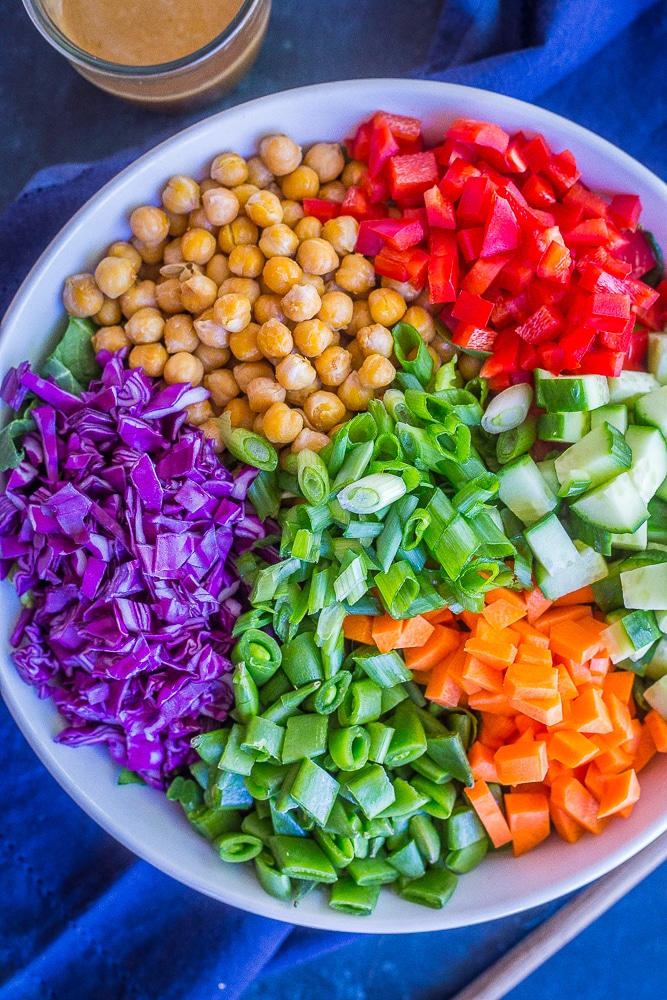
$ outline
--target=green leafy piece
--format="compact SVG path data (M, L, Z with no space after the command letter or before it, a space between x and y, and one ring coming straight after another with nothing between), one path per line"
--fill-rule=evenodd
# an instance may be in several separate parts
M24 457L24 452L20 444L24 436L36 428L33 419L28 417L14 419L0 431L0 470L3 471L17 467Z
M91 338L97 329L91 321L70 316L66 330L56 348L43 365L40 374L44 377L51 375L60 387L79 396L101 372L101 368L97 361Z

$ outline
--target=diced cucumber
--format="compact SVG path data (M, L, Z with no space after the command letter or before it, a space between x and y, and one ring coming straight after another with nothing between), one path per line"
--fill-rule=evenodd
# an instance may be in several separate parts
M655 496L667 502L667 477L666 477L656 491Z
M647 364L648 370L658 381L662 385L667 384L667 332L650 332L648 335L648 347Z
M667 436L667 384L647 394L636 401L634 411L636 423L657 427L666 438Z
M565 496L572 495L572 487L588 481L588 486L583 488L594 487L606 482L632 466L633 454L622 433L610 423L605 422L588 433L579 441L567 449L555 459L555 468L561 487L558 495Z
M549 575L553 575L578 559L579 554L567 532L554 513L547 515L534 525L526 529L523 534L531 550Z
M643 500L647 502L653 497L667 475L667 443L661 432L655 427L637 424L629 426L625 438L631 450L632 456L632 462L629 472L629 476Z
M627 407L621 404L607 404L590 412L591 426L591 430L605 422L607 422L614 426L624 434L628 426L628 412Z
M648 509L632 482L628 473L624 472L609 482L587 492L572 502L572 508L582 520L611 532L622 533L636 531L648 517Z
M578 539L606 557L610 557L612 553L612 533L604 529L591 524L579 517L573 509L569 510L568 529L571 537Z
M535 569L536 580L544 596L551 600L555 600L582 587L595 584L607 576L608 570L606 561L603 556L584 544L575 540L574 544L579 554L578 559L555 574L550 575L538 564Z
M625 533L611 533L611 543L613 548L635 551L641 551L646 549L648 544L648 521L646 521L635 532Z
M496 474L500 481L499 498L524 524L531 525L558 506L558 499L549 487L533 459L528 454L500 468Z
M664 675L653 684L648 687L644 690L644 697L647 702L663 719L667 720L667 675Z
M623 404L632 405L638 398L659 388L660 384L654 376L647 372L639 371L625 370L617 377L608 377L609 395L609 402L615 404Z
M622 571L620 575L625 607L629 609L660 610L667 611L667 563L663 563Z
M613 663L617 663L626 658L640 658L661 635L653 612L649 610L636 610L629 612L600 632L600 639L604 645Z
M656 612L656 621L660 630L663 634L667 634L667 612L661 611Z
M542 387L545 380L552 380L556 378L556 376L547 370L538 368L534 370L534 382L535 402L538 407L545 407L545 402Z
M654 648L650 659L646 666L645 672L644 676L651 680L657 680L667 674L667 638L663 638L659 639Z
M544 380L541 386L541 392L546 410L550 413L581 411L590 411L609 402L611 398L606 376L596 375L583 375L581 376L561 376L553 380Z
M560 488L560 484L555 469L555 459L551 458L552 459L545 459L536 463L541 473L551 490L556 494Z
M623 607L623 594L620 580L621 562L609 563L607 576L594 583L592 588L598 607L607 615L611 612Z
M540 416L538 422L538 439L558 443L572 443L580 440L590 430L590 416L588 412L578 411L572 412L545 413Z

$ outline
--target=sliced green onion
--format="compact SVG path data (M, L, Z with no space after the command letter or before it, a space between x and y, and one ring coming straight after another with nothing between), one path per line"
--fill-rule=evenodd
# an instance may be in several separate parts
M373 399L368 402L368 411L374 419L377 429L376 433L378 437L384 434L393 434L394 422L392 418L389 414L382 400Z
M321 715L328 715L338 710L344 699L351 682L352 676L348 670L340 670L327 679L315 694L313 700L313 710Z
M482 511L487 501L497 495L500 484L497 476L489 472L477 477L458 490L452 500L453 504L460 513L473 516Z
M382 572L375 575L374 582L378 589L382 600L390 615L396 619L404 618L410 606L419 593L419 585L412 569L408 562L401 560L393 564L386 573Z
M483 429L492 434L497 434L517 427L524 422L532 405L534 393L532 387L527 383L518 383L502 391L489 402L482 418L481 422Z
M273 445L260 435L243 428L232 428L230 413L225 413L220 417L215 419L219 427L221 436L225 445L231 454L240 461L264 471L270 472L277 468L278 462L278 454Z
M260 471L249 487L247 495L261 521L265 520L270 517L274 517L278 514L280 507L281 494L275 473L266 471Z
M443 421L437 424L428 425L427 433L433 440L436 446L441 449L443 458L447 458L458 463L465 463L471 455L471 432L469 426L463 423L453 412ZM485 467L482 465L480 472L486 471Z
M383 689L369 678L351 683L343 701L338 710L338 720L342 726L361 725L378 720L384 710L383 703Z
M496 448L496 456L500 464L506 464L529 451L537 439L538 422L535 417L527 416L524 421L515 427L501 432L497 437Z
M348 451L332 485L332 490L337 491L348 485L357 481L365 472L372 458L374 446L374 441L366 441L356 445Z
M310 582L308 597L308 601L307 614L314 615L335 600L335 594L333 588L333 583L335 570L332 566L320 563L313 571Z
M390 434L384 433L379 435L375 442L372 457L373 462L394 462L398 460L402 457L401 445L397 436L393 433Z
M231 659L233 663L245 662L249 673L259 687L266 683L276 672L281 664L282 656L281 649L276 640L260 629L252 627L247 629L232 650Z
M433 374L434 363L426 345L418 331L408 323L400 322L392 328L392 335L394 342L394 350L396 357L404 371L416 377L422 385L426 385L430 380ZM415 355L413 359L409 361L410 355Z
M320 557L322 539L320 533L314 533L307 529L302 528L297 531L292 543L291 552L294 557L309 563L317 563Z
M383 398L383 403L394 423L401 422L417 425L413 415L407 406L404 393L400 390L391 388L386 391Z
M316 506L325 503L328 498L330 490L329 474L326 465L319 455L309 449L303 449L297 456L296 469L299 486L303 495L309 504Z
M380 652L375 646L359 646L351 655L352 660L363 669L370 679L382 688L391 688L404 681L411 679L412 675L405 665L400 653L394 650L384 653Z
M405 483L397 476L381 473L365 477L358 481L354 481L344 488L338 495L338 502L345 509L357 514L365 514L374 513L394 502L406 493Z
M444 456L442 448L430 437L428 431L424 428L413 426L400 421L396 426L396 431L403 451L408 462L419 463L418 467L438 471Z
M362 555L353 556L351 552L343 564L343 568L334 582L334 589L337 601L341 602L346 599L350 599L350 603L354 603L353 595L360 589L362 597L368 588L366 584L366 567Z

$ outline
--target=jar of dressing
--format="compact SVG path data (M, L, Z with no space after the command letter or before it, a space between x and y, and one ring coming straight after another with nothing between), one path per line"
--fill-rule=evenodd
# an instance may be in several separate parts
M159 111L183 111L210 103L237 84L253 63L260 49L268 23L272 0L167 0L23 0L27 12L42 35L89 81L111 94Z

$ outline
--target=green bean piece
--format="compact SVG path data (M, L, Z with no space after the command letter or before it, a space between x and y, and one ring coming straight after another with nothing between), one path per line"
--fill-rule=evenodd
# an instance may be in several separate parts
M455 778L468 787L472 787L474 780L462 741L458 733L452 733L446 736L433 737L427 740L427 753L432 759Z
M422 808L425 813L440 819L448 819L451 815L454 808L458 792L452 783L438 784L416 774L412 780L412 787L424 795L429 795L429 800Z
M328 717L315 714L292 715L286 722L286 731L282 753L282 762L285 764L317 756L324 753L327 749Z
M311 697L313 710L321 715L330 715L338 710L346 695L352 679L348 670L339 670L325 681L316 693Z
M377 720L383 711L382 700L383 689L370 679L352 682L338 710L338 720L342 726L360 725Z
M255 761L254 757L242 749L242 745L245 741L246 727L235 723L232 727L228 740L218 766L222 770L231 771L237 774L246 776L250 774Z
M297 762L287 766L287 771L275 801L276 808L281 812L287 812L297 808L297 804L291 795L291 788L299 768L299 763Z
M259 712L259 696L256 684L244 662L240 662L235 666L232 677L232 682L234 693L234 704L233 715L238 722L245 724Z
M229 729L219 729L195 736L191 741L191 745L202 759L209 765L217 765L221 757L227 742L229 735Z
M313 836L333 865L337 868L345 868L354 860L354 848L353 839L336 834L328 833L321 828L316 827L313 832Z
M353 842L355 858L360 859L365 859L369 857L370 849L370 840L364 835L358 834L353 838Z
M411 679L412 675L399 653L395 651L381 654L375 646L360 646L352 653L352 658L379 687L386 689L391 688L404 681Z
M244 816L241 825L241 831L246 834L259 838L264 844L268 843L268 838L274 834L273 824L269 818L260 818L257 813L254 811Z
M324 679L321 654L313 632L302 632L282 647L282 668L293 685L297 688L314 681L320 681Z
M457 886L458 880L455 874L442 868L435 867L429 869L421 876L411 881L400 890L401 897L409 901L437 909L441 909L451 897Z
M307 836L307 832L299 822L293 810L283 812L278 809L276 803L270 799L270 817L274 834L280 834L303 837Z
M420 775L437 784L443 784L452 780L452 776L431 758L427 753L411 762L412 768Z
M364 728L358 726L345 727L332 731L329 735L328 745L330 754L336 766L348 771L357 770L365 766L368 760L370 747L370 737Z
M239 830L241 823L241 813L230 809L205 808L196 810L188 815L188 820L197 832L211 842L225 832Z
M280 666L282 657L280 647L274 639L262 630L255 628L248 628L243 634L233 649L231 655L232 663L245 662L248 670L258 687L262 687L276 672Z
M362 828L364 836L370 839L375 838L385 839L393 834L394 830L394 823L392 819L379 817L369 820L364 817L362 820Z
M483 838L459 849L450 851L445 855L444 862L448 869L457 874L464 874L470 871L478 865L486 855L489 847L489 843L487 838Z
M409 763L423 754L427 748L427 742L422 723L411 701L407 700L398 705L392 718L392 725L395 730L389 749L385 757L385 766L392 767Z
M409 840L406 844L397 850L390 853L387 860L400 874L410 878L417 878L425 872L425 866L420 852L414 840Z
M381 764L383 763L394 733L394 728L378 721L366 723L365 727L370 739L369 753L368 758L371 762Z
M232 631L232 637L236 638L251 629L259 629L269 621L271 616L270 612L260 608L254 608L240 615L235 622ZM246 553L246 555L252 555L252 553ZM245 659L242 655L239 659ZM253 581L246 581L251 583Z
M354 772L353 776L346 781L347 787L367 817L373 819L394 802L396 795L394 788L383 766L372 763L359 772Z
M264 847L262 841L259 837L241 832L228 832L222 834L214 840L214 845L223 861L234 862L241 862L250 860L258 856Z
M321 685L321 681L313 681L312 683L304 685L296 690L285 693L272 705L271 705L262 713L262 717L278 724L282 724L295 714L301 704L311 694L318 690Z
M209 785L210 774L212 767L217 773L217 766L208 764L203 760L194 761L190 766L190 773L205 792Z
M269 851L263 850L254 860L257 877L263 889L272 896L286 902L290 900L292 895L292 883L288 876L279 871L274 858Z
M311 760L307 758L302 760L291 788L291 796L318 824L323 825L327 821L340 786L338 781L326 771Z
M285 735L285 728L265 718L255 715L249 720L241 749L254 757L255 760L261 762L270 760L280 762Z
M253 803L253 798L245 783L248 777L231 771L221 771L214 786L219 794L214 806L219 810L249 808Z
M424 806L429 800L428 796L421 794L406 781L401 778L396 778L393 783L395 794L395 799L393 803L380 813L380 816L389 818L397 816L401 816L412 815Z
M325 639L321 647L321 652L324 675L326 679L332 679L340 670L345 658L345 640L342 630L337 633L333 633Z
M279 792L289 768L274 761L257 761L253 767L251 774L244 778L245 786L255 800L261 801L268 800Z
M467 711L455 711L448 714L447 722L447 726L450 731L458 734L465 750L467 751L475 740L477 733L477 720L471 712Z
M357 885L368 886L388 884L397 880L398 874L397 870L384 859L378 858L355 858L348 866L347 871Z
M360 817L352 810L356 808L356 802L354 807L341 798L342 787L339 796L335 801L327 821L323 826L323 830L328 833L336 834L348 838L352 838L362 830L362 822Z
M460 850L478 841L486 838L486 831L473 808L462 805L455 807L446 823L446 846L451 850Z
M402 682L390 688L386 688L382 690L382 714L384 715L389 712L399 704L408 699L408 694L405 686Z
M430 818L422 813L410 817L408 829L409 833L417 847L425 863L433 864L440 858L441 846L440 838L435 826Z
M262 708L264 709L278 700L284 694L292 691L293 687L283 670L279 668L270 680L263 685L260 690L260 700Z
M275 835L269 839L269 847L282 874L310 881L314 880L329 883L335 882L337 878L337 873L326 855L318 845L312 839L281 835Z
M428 709L415 705L414 710L422 723L427 737L442 736L450 735L447 727ZM442 706L434 706L439 709Z
M359 916L369 916L373 911L377 903L381 889L381 885L359 885L350 878L339 878L337 882L332 885L329 903L330 907L338 912Z

